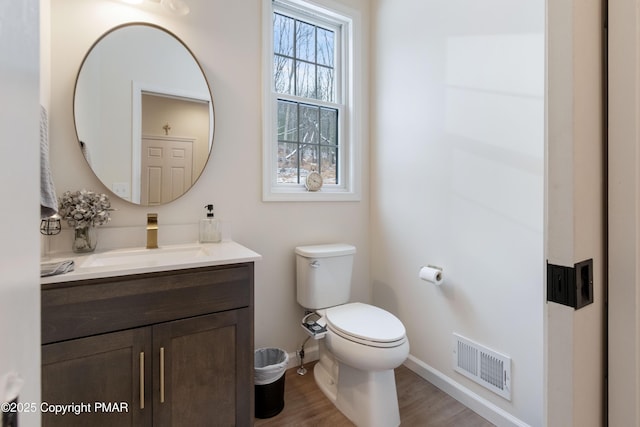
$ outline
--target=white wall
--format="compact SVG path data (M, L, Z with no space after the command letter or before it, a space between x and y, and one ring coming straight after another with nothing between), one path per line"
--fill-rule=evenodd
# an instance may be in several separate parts
M72 97L76 74L84 55L96 38L115 25L135 21L153 22L170 30L189 46L201 64L212 89L215 109L215 137L210 160L200 179L188 194L167 205L150 209L115 200L111 223L99 230L99 246L114 236L140 234L148 211L158 211L160 227L159 239L166 242L168 229L184 223L192 231L182 238L197 238L197 221L204 215L203 206L210 202L215 204L218 218L232 222L232 238L262 254L264 259L256 264L256 289L255 346L277 346L293 352L306 337L299 324L303 312L295 300L295 260L293 250L296 245L343 241L356 245L358 249L355 263L353 299L369 301L369 185L364 182L361 202L305 203L261 202L261 195L261 39L261 0L228 1L222 0L189 0L191 13L183 17L175 17L150 6L143 10L112 1L65 0L52 2L51 41L51 128L53 175L58 193L85 188L97 191L106 191L87 167L77 146L72 113ZM342 0L349 6L362 11L364 23L368 22L368 2L364 0ZM363 177L368 176L368 133L363 134ZM70 245L69 235L62 232L54 245ZM362 85L368 87L368 74L366 70L361 74ZM363 61L368 62L368 54L365 50ZM129 231L128 226L136 227L137 232ZM368 130L366 119L363 128Z
M534 426L543 425L543 309L544 265L543 240L544 146L544 41L545 5L543 0L510 1L504 0L377 0L372 13L373 72L372 155L371 175L372 195L371 229L373 301L398 315L407 328L416 367L442 379L451 389L467 389L519 420ZM508 402L452 371L452 335L453 331L512 357L512 401ZM439 288L417 279L420 266L433 263L444 268L445 284Z
M40 399L40 346L39 261L39 95L39 0L26 0L18 2L3 2L0 7L0 89L2 96L0 110L0 156L3 160L3 166L0 170L2 208L0 214L2 244L0 248L0 269L2 276L0 285L0 378L9 372L17 372L24 379L24 387L19 397L21 403L38 403ZM20 414L19 424L26 427L39 425L39 414ZM4 397L4 390L0 390L0 404Z

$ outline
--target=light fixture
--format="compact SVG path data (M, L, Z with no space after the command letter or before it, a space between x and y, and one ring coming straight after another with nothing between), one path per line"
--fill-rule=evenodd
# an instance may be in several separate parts
M177 15L185 15L189 13L190 9L186 2L182 0L160 0L161 5L173 13Z
M158 3L165 9L176 15L182 16L187 14L191 11L185 0L145 0L149 3ZM133 5L140 5L146 1L144 0L120 0L121 2Z

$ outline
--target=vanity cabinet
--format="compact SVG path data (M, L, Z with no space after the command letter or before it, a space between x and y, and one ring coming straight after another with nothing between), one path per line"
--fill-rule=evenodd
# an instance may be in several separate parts
M149 330L145 328L119 332L44 345L42 351L42 397L43 405L42 426L115 426L152 426L151 411L140 410L140 390L151 389L151 364L141 362L140 354L151 355L150 338ZM96 402L126 402L128 407L123 412L115 412L111 407L109 412L96 408ZM54 413L57 407L52 405L68 405L64 415ZM146 406L152 403L146 396L142 399ZM143 387L138 383L141 379Z
M42 400L52 412L56 407L71 413L60 416L43 410L43 426L207 426L247 426L253 423L253 263L238 264L48 284L42 286Z

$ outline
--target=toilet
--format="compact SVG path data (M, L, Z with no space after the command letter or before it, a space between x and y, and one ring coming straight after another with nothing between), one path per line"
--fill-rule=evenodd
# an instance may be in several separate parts
M297 301L303 307L316 313L320 319L317 323L327 328L319 341L319 360L314 369L314 376L317 384L322 391L348 419L359 427L394 427L400 424L394 369L402 364L409 354L409 344L404 326L400 320L392 314L378 307L358 302L349 303L353 262L356 247L346 244L325 244L296 247Z

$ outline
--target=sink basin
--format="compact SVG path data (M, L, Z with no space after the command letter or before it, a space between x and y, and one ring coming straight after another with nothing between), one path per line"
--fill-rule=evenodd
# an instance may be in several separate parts
M80 268L105 267L134 265L139 266L151 266L167 264L182 263L193 261L195 262L202 258L211 256L208 251L204 246L198 245L190 245L188 246L180 246L162 247L155 249L148 249L140 248L108 251L91 255L78 266Z

